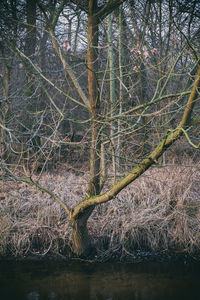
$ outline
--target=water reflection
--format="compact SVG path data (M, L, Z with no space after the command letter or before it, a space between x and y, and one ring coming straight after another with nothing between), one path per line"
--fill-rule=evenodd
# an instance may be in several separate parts
M27 299L30 300L38 300L40 296L39 293L38 293L34 291L33 292L29 292L27 295Z
M103 265L76 263L69 264L65 263L42 262L28 263L0 262L0 299L4 300L11 299L15 300L19 299L34 300L49 299L88 300L92 299L105 300L118 300L122 299L131 300L157 300L198 299L200 292L200 269L198 264L189 266L181 265L151 263L147 264L103 264Z

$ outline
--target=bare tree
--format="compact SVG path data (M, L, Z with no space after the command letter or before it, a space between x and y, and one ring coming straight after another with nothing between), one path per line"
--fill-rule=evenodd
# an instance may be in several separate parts
M82 201L73 207L68 207L65 201L46 188L40 185L39 180L34 180L32 175L20 176L21 172L20 166L11 169L6 162L1 161L1 167L3 174L19 182L23 182L30 186L48 194L62 206L68 216L72 229L73 252L79 256L87 256L91 252L92 244L88 231L87 224L88 219L96 206L114 199L118 193L149 169L180 136L185 135L191 144L196 146L188 135L188 131L197 127L199 123L199 119L194 119L192 114L196 103L198 104L199 98L200 70L198 52L191 46L196 35L195 29L189 41L185 38L181 41L179 49L175 49L171 63L167 62L168 57L160 50L158 62L154 63L157 48L161 47L162 29L158 40L150 37L153 33L151 28L155 23L149 24L140 20L143 27L137 25L135 11L132 11L132 1L111 0L101 5L98 0L91 0L82 2L76 1L56 1L54 15L49 14L47 6L41 1L37 1L38 8L43 16L45 30L51 38L52 56L62 70L58 72L65 80L65 85L58 75L55 79L52 74L48 77L27 54L17 47L14 49L21 59L30 65L39 85L43 79L51 89L44 88L50 108L48 111L53 111L44 136L45 140L39 147L38 151L42 152L49 142L61 144L80 146L79 142L75 142L64 139L59 139L59 128L64 120L73 118L66 117L65 106L69 100L76 106L88 116L82 120L77 113L77 124L87 124L87 136L90 142L89 147L90 152L89 159L89 176L87 192ZM131 58L127 66L121 66L122 58L119 59L120 69L113 73L113 66L110 62L112 76L108 79L108 83L113 81L120 82L118 90L120 100L116 102L119 108L123 100L123 112L120 108L115 111L112 107L106 106L109 101L103 101L103 97L100 97L100 86L102 82L107 80L107 73L103 79L102 72L99 66L100 49L99 45L100 27L107 16L123 3L128 4L124 9L124 18L132 16L132 28L127 24L127 32L134 38L127 41L127 51ZM78 72L71 61L71 53L62 48L63 37L59 35L59 24L62 20L62 13L66 7L81 11L87 20L87 41L84 34L81 38L87 47L80 51L80 61L81 67ZM101 167L102 149L101 145L107 142L111 144L113 139L121 137L126 147L120 151L126 158L132 160L127 169L127 174L121 178L102 192ZM156 145L152 143L148 153L143 153L137 157L133 141L141 146L144 142L137 133L145 130L145 135L153 138L159 128L163 131L158 137ZM189 62L184 68L195 71L188 81L188 75L182 74L184 69L181 60L185 56ZM170 84L177 76L183 79L181 87L174 85L174 90L170 91ZM121 87L128 91L128 97L134 97L130 106L126 98L122 99ZM157 118L166 114L170 116L169 120L158 125ZM151 1L146 1L145 11L148 18L151 13ZM113 122L119 122L120 126L110 133L110 127ZM164 70L159 68L162 59L167 61ZM161 19L161 2L159 2L157 7L160 11L157 22ZM80 69L83 74L87 70L87 77L83 76L83 82L81 82ZM143 47L141 40L146 38L146 48ZM133 41L137 41L135 49L131 49ZM121 72L121 67L126 67L127 73ZM125 82L124 78L128 77L129 87ZM191 47L196 55L190 55ZM43 117L39 125L44 126ZM152 46L153 42L157 43L156 47ZM151 78L153 74L157 74L155 78ZM62 104L57 100L60 96ZM81 59L85 54L87 59ZM110 44L115 42L108 39ZM75 93L71 92L73 86ZM43 114L47 113L44 108ZM11 129L7 128L12 135ZM118 71L119 76L115 77Z

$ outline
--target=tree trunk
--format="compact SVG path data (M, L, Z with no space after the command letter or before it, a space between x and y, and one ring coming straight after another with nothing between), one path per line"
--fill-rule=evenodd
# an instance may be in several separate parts
M36 1L32 0L26 0L26 20L27 24L25 41L24 50L25 55L32 61L35 61L36 54L35 54L37 38L36 23L36 11L37 5ZM37 98L35 95L36 90L33 72L32 68L30 64L26 64L25 69L25 84L24 95L26 99L27 105L26 109L28 113L26 122L26 126L31 130L35 127L35 121L33 118L34 114L39 110ZM31 140L34 149L38 152L38 147L40 147L40 139L39 135L32 135Z
M113 43L112 21L112 15L111 13L108 17L108 54L109 66L110 86L110 116L112 117L116 112L116 103L115 84L115 80L114 61L114 52L112 43ZM112 155L112 159L113 179L113 184L115 184L116 178L116 141L114 137L113 139L113 135L115 134L117 126L115 119L111 124L110 133L111 139Z
M27 0L26 3L26 20L27 24L25 41L24 52L27 57L33 61L34 61L35 56L36 40L36 1L32 0ZM26 71L25 69L26 74L25 79L25 83L26 83L24 92L25 96L29 98L33 96L35 91L35 88L33 84L32 71L30 65L26 65ZM28 110L32 111L35 110L35 105L36 105L35 101L32 100L29 105Z
M78 215L74 217L71 217L70 221L72 228L72 242L73 252L79 257L87 257L92 253L93 249L91 239L88 233L87 222L88 219L92 212L94 208L93 206L89 208L88 208Z
M98 67L98 24L97 19L93 16L97 8L97 0L89 0L88 25L88 51L87 55L88 61L88 89L89 95L90 113L92 121L91 127L92 131L91 141L90 158L90 181L88 187L87 196L91 197L99 194L101 189L100 184L100 153L101 145L99 135L99 124L98 122L100 106L99 96L97 75ZM73 230L72 236L73 246L73 250L76 255L81 256L88 256L91 252L93 247L91 241L90 237L88 233L87 225L87 221L92 212L94 208L92 205L91 207L85 210L71 218L71 222Z
M99 134L99 126L98 120L100 113L100 102L99 95L97 74L98 70L98 24L97 19L94 15L97 8L97 0L89 0L88 25L88 52L87 56L88 60L88 87L90 107L90 113L92 121L91 127L92 133L91 141L90 158L90 180L88 188L88 193L87 191L88 196L92 196L96 195L100 193L100 152L101 144Z

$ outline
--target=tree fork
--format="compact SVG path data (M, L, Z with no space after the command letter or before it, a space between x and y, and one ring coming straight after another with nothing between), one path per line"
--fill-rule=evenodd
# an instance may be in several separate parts
M196 78L190 95L184 111L182 119L178 125L176 129L169 131L163 139L153 151L136 166L133 170L120 180L109 190L106 193L88 198L81 202L74 208L73 213L74 216L82 212L89 207L104 203L111 200L122 190L136 179L141 175L154 164L157 160L183 133L183 129L185 130L190 125L190 121L191 115L194 105L196 102L196 98L198 94L198 89L200 85L200 64L198 67Z

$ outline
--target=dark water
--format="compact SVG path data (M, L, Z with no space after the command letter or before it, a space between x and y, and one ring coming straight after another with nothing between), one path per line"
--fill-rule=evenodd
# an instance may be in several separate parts
M200 299L200 264L187 265L181 264L150 263L142 264L99 264L67 263L45 262L0 262L0 300L14 299L35 299L73 299L88 300L93 299L112 300L116 299L127 300L152 300L156 299L160 300L168 299L172 300L185 299Z

